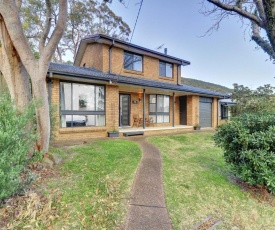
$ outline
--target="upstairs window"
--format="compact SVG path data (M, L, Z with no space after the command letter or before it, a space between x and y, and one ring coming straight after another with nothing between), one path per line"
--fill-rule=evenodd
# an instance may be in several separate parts
M142 57L141 55L133 54L135 53L126 52L125 50L124 55L124 69L132 70L142 72Z
M170 78L172 78L172 72L173 74L172 68L173 70L173 64L161 61L159 63L159 75L162 76Z

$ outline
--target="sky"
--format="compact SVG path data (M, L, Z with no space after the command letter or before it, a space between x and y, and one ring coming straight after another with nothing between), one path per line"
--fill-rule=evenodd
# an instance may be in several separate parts
M223 21L219 30L214 32L210 35L203 36L208 29L213 25L214 21L210 18L199 13L202 0L144 0L133 36L131 43L145 47L156 51L163 52L163 50L156 50L160 45L164 44L163 48L168 48L168 54L191 62L191 65L182 67L182 77L191 78L222 85L233 89L233 83L237 83L254 89L265 84L270 84L275 86L275 66L269 59L268 55L260 49L256 49L256 44L250 40L249 31L245 30L238 18L232 17ZM140 0L125 0L125 6L117 0L113 0L109 7L129 25L132 31L135 23L140 5Z

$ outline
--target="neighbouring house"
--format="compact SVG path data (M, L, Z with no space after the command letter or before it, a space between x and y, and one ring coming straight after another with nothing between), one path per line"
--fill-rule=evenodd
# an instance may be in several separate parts
M164 132L169 129L178 132L192 129L194 125L199 124L203 127L215 128L218 124L218 99L229 97L228 95L181 84L181 67L188 66L191 62L158 52L104 35L98 34L85 37L81 42L73 65L51 63L48 72L47 79L50 103L59 108L57 112L58 120L56 125L55 136L55 141L74 140L83 140L96 137L106 137L108 131L118 130L122 133L128 130L140 130L154 132Z
M228 98L226 99L220 99L219 102L219 121L218 125L220 125L224 123L228 120L230 119L231 115L230 111L230 107L236 105L236 102L233 102L232 99Z

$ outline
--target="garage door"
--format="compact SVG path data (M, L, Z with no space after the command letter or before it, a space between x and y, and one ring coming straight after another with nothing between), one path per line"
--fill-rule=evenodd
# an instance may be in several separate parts
M201 127L212 127L212 102L213 102L212 98L200 97L200 103L199 116L199 120Z

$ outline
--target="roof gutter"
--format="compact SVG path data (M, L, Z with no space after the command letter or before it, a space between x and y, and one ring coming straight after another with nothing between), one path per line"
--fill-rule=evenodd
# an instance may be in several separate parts
M98 82L104 82L108 84L109 83L116 82L117 84L117 77L114 73L112 78L104 79L92 79L84 75L78 74L77 76L76 74L64 73L56 71L54 74L54 77L56 77L60 79L74 81L80 81L80 79L85 80L85 82L93 81ZM223 98L225 96L213 95L205 93L199 93L191 91L186 90L182 91L181 90L165 88L156 86L153 86L142 84L129 83L124 81L123 80L120 80L120 84L129 85L140 86L148 88L155 88L165 90L173 90L174 92L185 93L190 93L196 95L200 95L204 96L213 97Z

